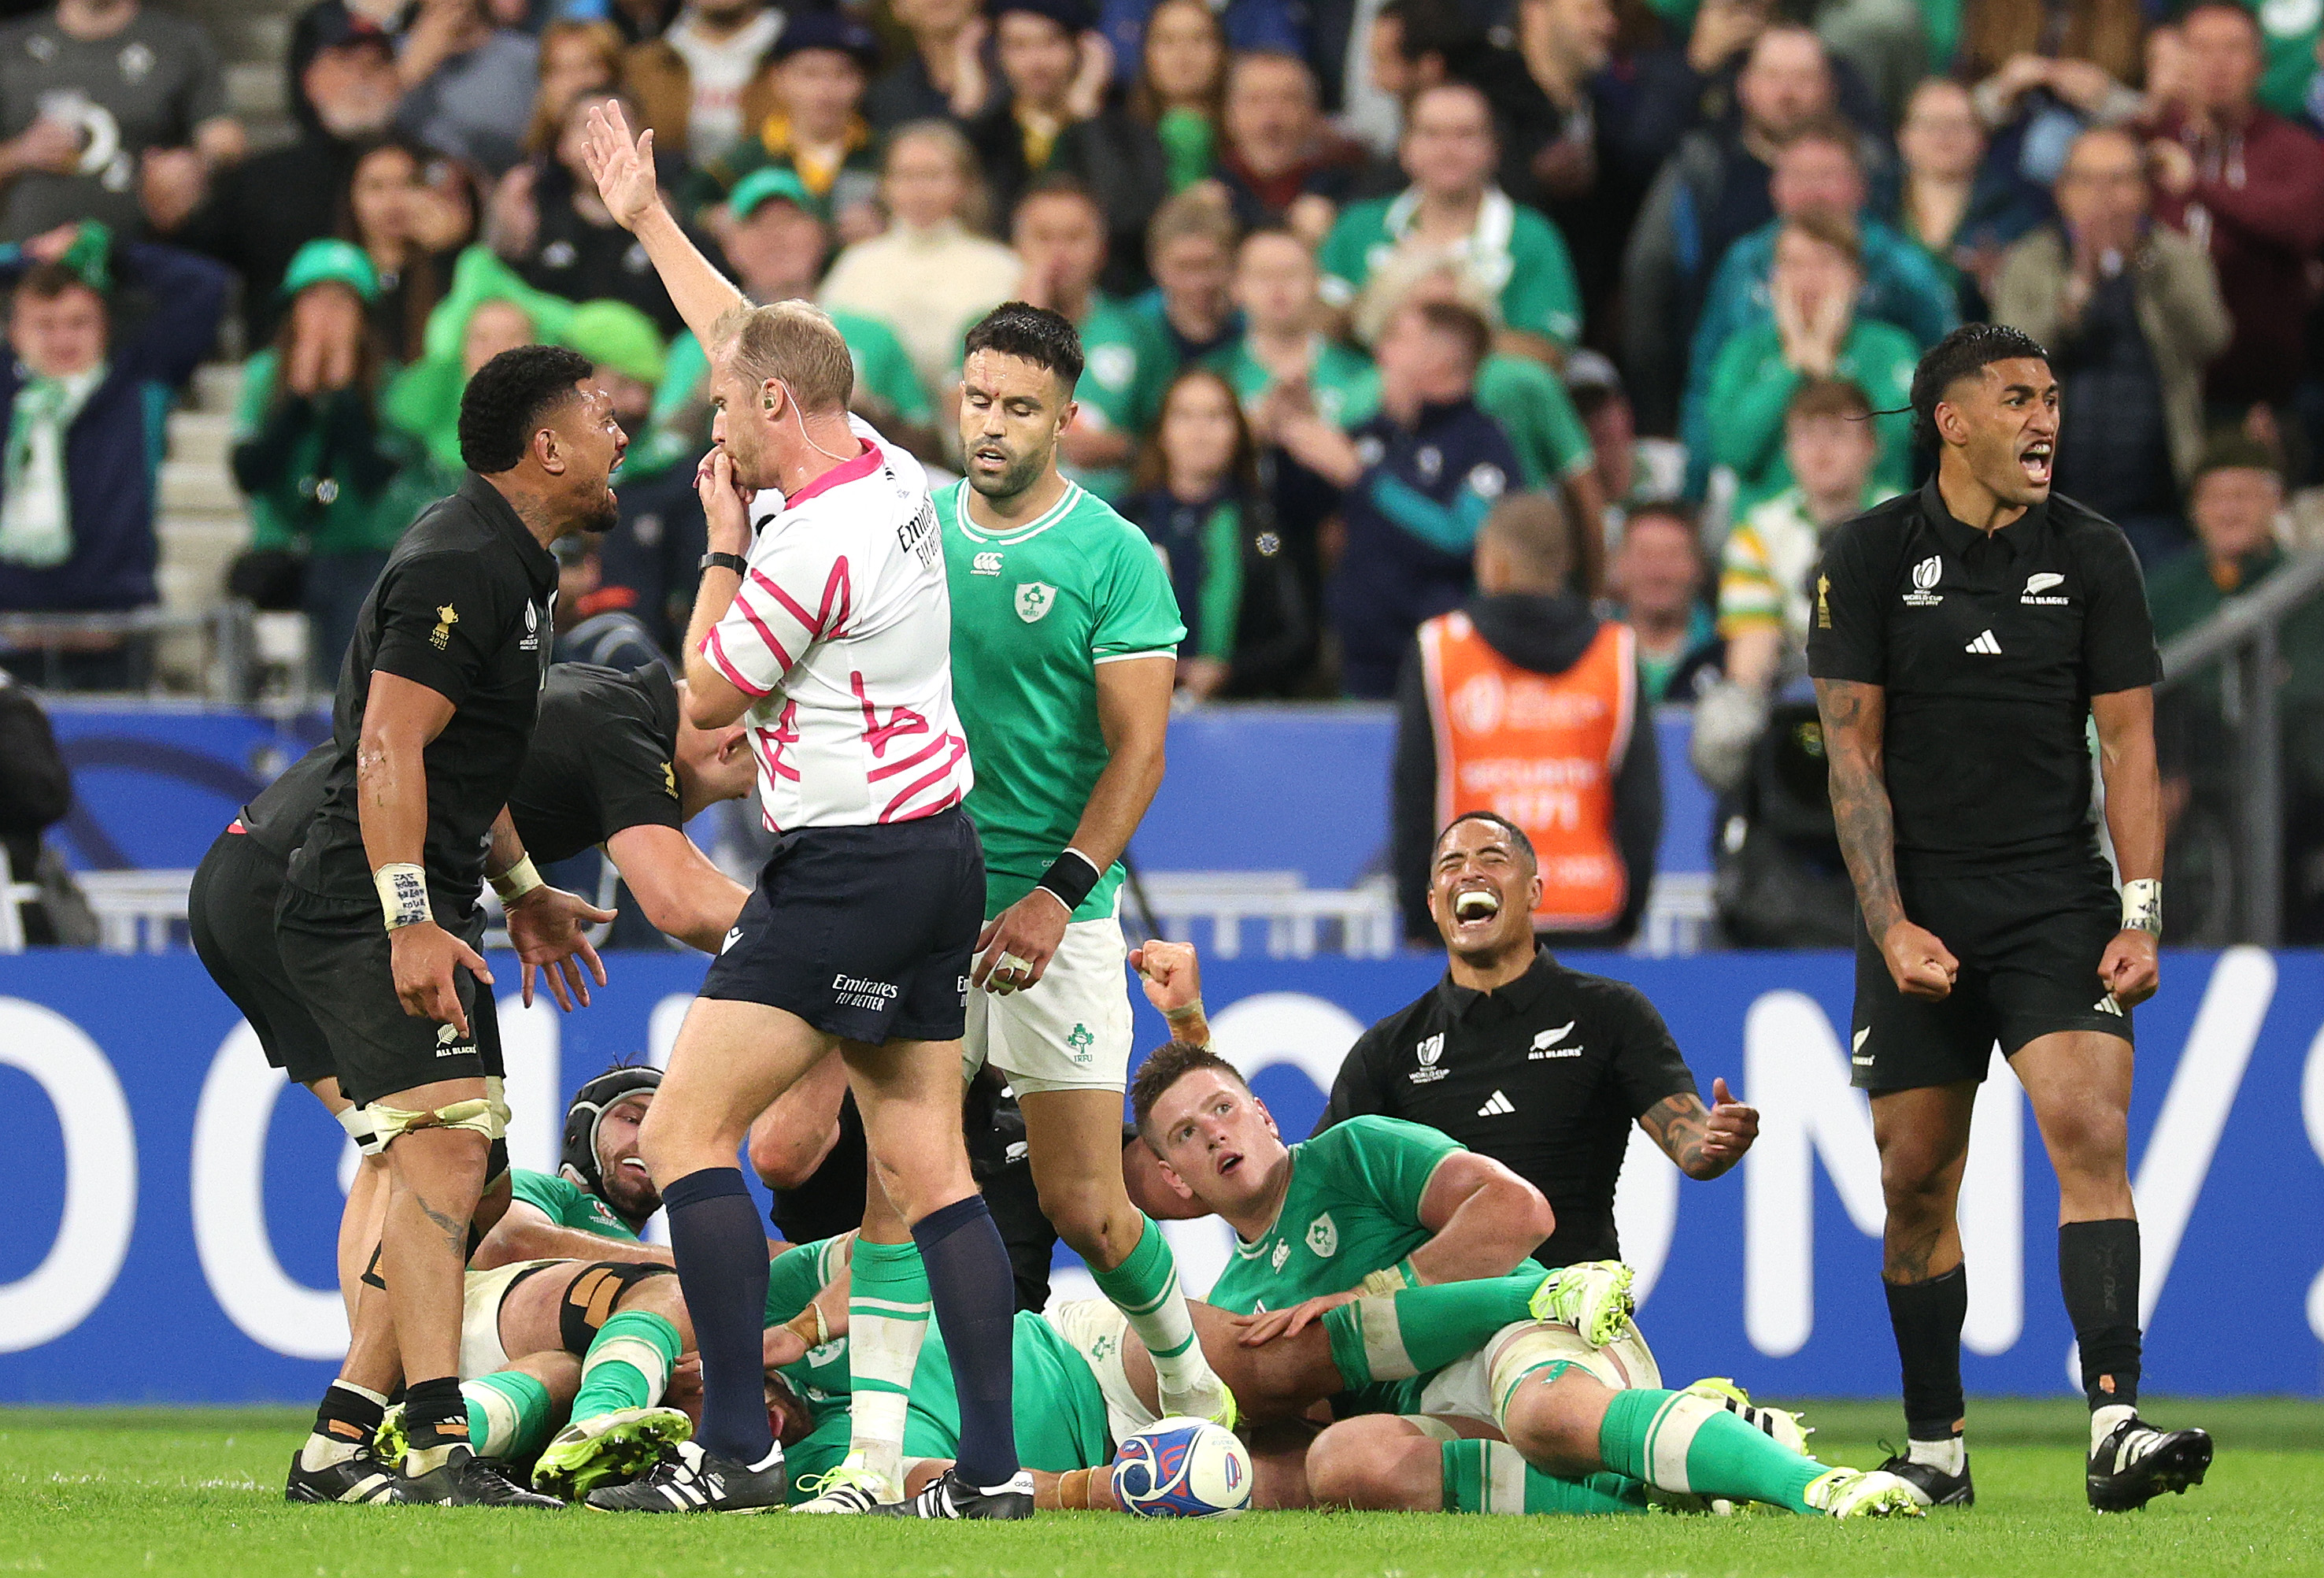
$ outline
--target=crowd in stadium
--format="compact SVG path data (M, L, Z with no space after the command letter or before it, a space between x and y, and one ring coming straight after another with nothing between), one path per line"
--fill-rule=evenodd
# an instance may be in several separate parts
M565 559L559 656L675 662L704 538L691 463L706 446L706 360L636 242L604 209L582 163L586 117L610 99L652 134L661 182L698 243L755 299L820 301L854 349L857 410L937 468L952 469L961 330L1005 299L1056 308L1081 329L1088 364L1065 456L1074 476L1139 525L1164 556L1185 623L1183 697L1421 697L1416 627L1474 598L1497 651L1558 673L1607 618L1633 631L1643 697L1701 706L1692 766L1731 803L1774 792L1787 689L1796 701L1820 532L1926 475L1904 409L1914 359L1960 321L2022 326L2051 349L2065 393L2057 486L2125 526L2166 641L2283 564L2324 440L2318 278L2324 266L2324 75L2307 10L2153 0L917 0L825 9L733 0L323 0L298 14L284 67L296 136L260 152L228 111L218 53L194 23L141 0L65 0L0 29L0 269L11 285L7 467L0 486L0 613L117 612L157 601L157 475L170 404L203 361L244 346L231 464L254 532L217 594L306 613L315 682L331 684L364 595L417 508L456 485L458 395L494 351L539 339L589 356L631 433L619 528ZM1572 521L1557 585L1480 580L1478 524L1502 500L1539 494ZM135 665L94 635L73 651L0 656L27 677L119 688ZM1837 867L1768 941L1815 941L1848 910ZM2283 636L2292 696L2324 677L2324 633L2296 619ZM1652 849L1652 761L1630 785L1623 850Z

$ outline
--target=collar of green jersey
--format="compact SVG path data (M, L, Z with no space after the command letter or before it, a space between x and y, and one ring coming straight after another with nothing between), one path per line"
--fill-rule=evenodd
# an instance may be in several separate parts
M958 484L956 518L963 533L973 540L1012 547L1044 531L1059 522L1085 492L1079 484L1067 479L1065 490L1053 506L1031 522L1005 532L995 532L977 526L970 515L973 490L964 477Z

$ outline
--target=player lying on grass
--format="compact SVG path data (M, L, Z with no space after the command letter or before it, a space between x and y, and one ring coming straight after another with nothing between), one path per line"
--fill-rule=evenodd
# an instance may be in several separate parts
M538 1456L536 1487L566 1496L650 1467L664 1443L689 1435L691 1422L663 1404L673 1381L692 1379L693 1331L665 1248L640 1242L636 1234L661 1201L638 1157L638 1133L662 1075L651 1067L616 1067L586 1084L569 1104L558 1175L514 1168L511 1207L474 1255L465 1280L460 1370L475 1449L483 1455L520 1463ZM382 1453L392 1461L401 1446L392 1413ZM571 1421L550 1441L549 1433L569 1411Z
M1040 1509L1125 1510L1110 1471L1118 1442L1159 1417L1156 1373L1133 1336L1134 1376L1129 1378L1090 1353L1089 1328L1114 1312L1107 1300L1076 1301L1088 1317L1066 1314L1072 1306L1016 1315L1011 1343L1017 1383L1016 1427ZM788 1251L771 1267L766 1344L771 1410L792 1422L783 1439L788 1459L803 1472L792 1488L795 1502L813 1498L825 1472L845 1469L851 1397L845 1350L848 1266L853 1245L844 1235ZM908 1493L914 1493L946 1468L958 1425L951 1379L942 1358L924 1352L909 1389L901 1478ZM1480 1285L1462 1307L1441 1312L1477 1346L1510 1320L1527 1321L1533 1303L1552 1303L1555 1279L1536 1273ZM1259 1441L1296 1439L1291 1450L1277 1449L1271 1472L1262 1474L1253 1506L1280 1508L1310 1506L1302 1459L1311 1431L1261 1428ZM1212 1362L1257 1376L1231 1315L1197 1301L1188 1306ZM1643 1510L1642 1485L1607 1483L1532 1509L1550 1511ZM1304 1366L1326 1393L1343 1389L1324 1352L1319 1371L1310 1359ZM1279 1350L1300 1344L1297 1338L1271 1345Z
M1308 1476L1318 1499L1357 1507L1409 1507L1453 1502L1480 1449L1447 1441L1497 1431L1530 1467L1571 1481L1609 1471L1665 1492L1770 1505L1841 1517L1919 1513L1908 1489L1891 1476L1824 1465L1782 1444L1728 1408L1730 1397L1663 1389L1641 1340L1598 1351L1573 1329L1536 1321L1506 1327L1478 1353L1439 1348L1444 1306L1458 1308L1475 1279L1507 1277L1553 1229L1548 1204L1528 1183L1433 1130L1389 1118L1360 1117L1290 1147L1233 1066L1205 1049L1174 1041L1148 1058L1131 1089L1133 1112L1171 1190L1225 1218L1238 1232L1236 1254L1210 1292L1212 1304L1244 1317L1242 1339L1255 1346L1299 1333L1321 1318L1337 1370L1362 1412L1396 1417L1341 1421L1320 1435L1307 1455Z

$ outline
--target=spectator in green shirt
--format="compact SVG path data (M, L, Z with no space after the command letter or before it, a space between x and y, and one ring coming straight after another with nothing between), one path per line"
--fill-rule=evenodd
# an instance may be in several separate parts
M1218 696L1285 695L1314 653L1314 636L1260 478L1257 444L1234 392L1221 374L1205 367L1180 370L1167 388L1154 431L1139 452L1136 491L1121 501L1121 512L1143 531L1163 558L1187 633L1179 647L1177 685L1197 700Z
M280 292L287 305L272 345L253 357L245 369L232 458L235 480L250 500L254 551L302 554L300 604L309 619L309 669L318 686L330 686L353 634L358 612L394 543L431 494L430 477L416 444L381 421L378 406L386 367L365 313L378 293L376 275L364 252L346 241L320 240L309 243L293 256Z
M1413 184L1398 196L1351 205L1336 223L1321 253L1323 299L1334 308L1353 311L1360 338L1367 325L1376 332L1414 278L1446 265L1493 302L1500 328L1496 349L1552 360L1577 343L1582 327L1579 289L1564 242L1548 220L1534 209L1520 208L1492 181L1499 153L1489 106L1481 91L1463 83L1446 83L1421 91L1411 102L1400 149L1401 161Z
M1281 399L1310 410L1343 429L1367 420L1378 407L1378 375L1367 355L1319 332L1318 269L1310 249L1286 228L1253 230L1238 250L1230 293L1244 321L1241 337L1209 355L1204 365L1223 376L1262 431L1272 431L1271 408Z
M1109 502L1125 489L1136 445L1158 413L1161 393L1176 367L1176 354L1157 319L1099 291L1097 282L1105 264L1107 244L1104 213L1088 189L1068 177L1043 177L1019 202L1012 219L1011 240L1025 269L1020 299L1057 312L1074 323L1082 337L1086 366L1074 395L1080 408L1075 422L1059 437L1062 467L1072 479Z
M1911 383L1920 353L1918 342L1903 328L1864 317L1856 310L1863 279L1856 226L1845 217L1814 209L1787 219L1778 236L1770 283L1771 316L1729 337L1714 365L1707 410L1712 463L1731 469L1738 481L1738 510L1747 510L1794 481L1784 451L1784 413L1802 380L1833 378L1854 382L1882 414L1873 419L1880 447L1873 481L1893 494L1909 485Z
M1211 175L1217 144L1228 51L1223 27L1206 0L1164 0L1148 14L1142 42L1140 67L1130 95L1130 112L1153 128L1165 157L1167 189L1175 196Z

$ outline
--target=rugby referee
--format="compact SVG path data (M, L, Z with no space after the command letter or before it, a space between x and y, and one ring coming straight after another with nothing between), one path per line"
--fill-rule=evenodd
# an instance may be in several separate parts
M1939 456L1933 479L1834 530L1817 575L1809 655L1828 750L1832 810L1861 911L1851 1040L1852 1083L1869 1094L1886 1207L1883 1277L1903 1369L1908 1451L1885 1464L1936 1505L1970 1504L1959 1348L1968 1300L1956 1210L1977 1092L1997 1041L2027 1093L2061 1186L2060 1273L2092 1417L2086 1488L2093 1509L2123 1510L2202 1481L2213 1450L2204 1431L2157 1431L2138 1418L2140 1244L2126 1159L2133 1065L2132 1010L2157 990L2163 836L2151 690L2161 671L2136 558L2116 525L2051 491L2061 392L2043 348L2019 329L1974 323L1952 332L1920 362L1911 392L1916 436ZM2096 835L2087 725L2095 718L2119 899Z
M497 1050L475 1030L491 1009L478 900L493 832L528 752L548 663L558 570L549 544L577 530L605 531L618 517L610 479L628 444L586 357L538 345L503 352L477 372L462 396L458 437L471 474L457 492L424 511L398 544L363 607L335 700L332 763L322 809L288 865L277 914L282 966L327 1038L342 1094L367 1111L392 1179L380 1249L393 1343L374 1342L360 1326L291 1472L293 1499L339 1500L349 1490L332 1477L370 1438L401 1368L410 1444L396 1500L557 1507L517 1487L470 1450L457 1368L466 1238L506 1110L486 1093Z

